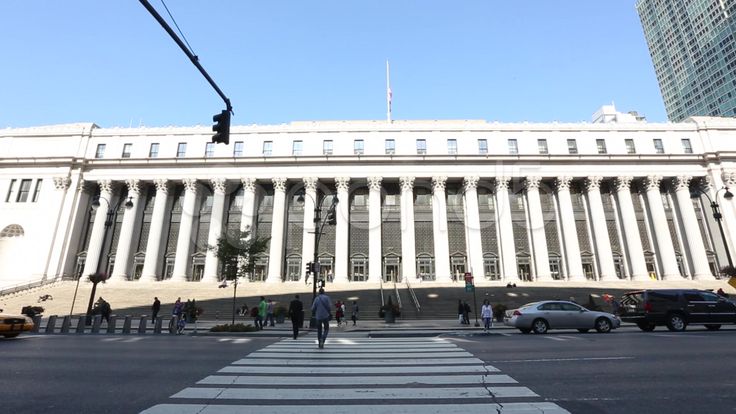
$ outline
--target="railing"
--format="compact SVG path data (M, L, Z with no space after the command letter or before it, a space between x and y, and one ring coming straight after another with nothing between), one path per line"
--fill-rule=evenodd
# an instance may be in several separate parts
M381 308L382 310L385 304L383 288L383 282L382 278L380 279L379 280L380 292L381 304Z
M26 290L31 289L49 284L56 282L55 278L50 280L44 279L31 282L27 282L21 283L4 288L0 290L0 296L11 294Z
M410 285L408 278L407 277L406 283L408 291L409 291L410 297L414 304L416 308L417 312L421 312L421 306L416 295L414 290Z
M398 307L400 308L398 309L403 309L402 302L401 304L401 299L399 290L398 286L395 281L394 284L394 289L396 297Z

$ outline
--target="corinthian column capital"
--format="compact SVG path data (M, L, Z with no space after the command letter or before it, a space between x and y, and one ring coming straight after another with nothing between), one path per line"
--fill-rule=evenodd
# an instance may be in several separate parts
M125 181L128 188L128 192L129 196L133 196L136 197L141 194L140 193L141 188L140 187L140 180L136 179L128 179Z
M479 180L479 176L469 176L464 178L463 186L465 191L474 190L476 191Z
M287 179L284 177L273 177L272 180L273 186L275 191L285 192Z
M245 192L251 192L251 193L255 191L256 179L252 177L242 177L241 180L242 185Z
M369 189L373 191L380 191L382 186L382 177L378 176L367 177L368 185Z
M312 191L316 190L318 179L317 177L303 177L303 181L305 188L306 191Z
M619 191L628 191L630 188L631 183L634 177L630 176L621 176L616 178L615 183L618 192Z
M400 177L400 183L402 192L408 192L413 191L413 189L415 177Z
M185 190L196 194L197 190L198 179L188 178L183 180L183 185L184 183Z
M157 194L168 194L170 188L168 179L155 179L154 182L154 186L155 184Z
M444 191L446 187L447 176L435 176L433 177L432 178L432 183L433 191Z
M644 182L644 185L647 191L652 191L654 190L659 191L662 178L662 176L656 175L649 175Z
M509 187L510 179L509 177L505 177L501 176L502 177L496 177L495 181L496 191L507 191Z
M214 194L225 194L226 191L227 181L225 178L218 177L216 178L209 179L213 189Z
M348 191L350 184L350 177L337 177L335 179L337 191Z
M572 181L572 177L566 176L559 176L561 177L557 177L555 183L558 191L563 190L569 190L569 187Z
M673 184L675 187L676 191L686 189L684 190L689 190L690 181L692 180L692 176L682 175L674 178L673 179Z
M524 184L527 191L532 190L538 190L542 178L538 176L529 176L525 178L525 180Z
M585 182L586 188L588 192L593 191L599 191L600 189L600 185L601 183L603 178L600 176L588 176Z

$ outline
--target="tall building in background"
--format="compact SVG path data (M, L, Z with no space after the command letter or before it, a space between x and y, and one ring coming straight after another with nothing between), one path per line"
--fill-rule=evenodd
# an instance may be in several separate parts
M636 4L655 69L669 119L678 122L695 115L736 117L736 0L638 0Z

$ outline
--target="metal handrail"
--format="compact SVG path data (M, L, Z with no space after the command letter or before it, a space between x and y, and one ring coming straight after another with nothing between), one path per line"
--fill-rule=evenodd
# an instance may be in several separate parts
M420 312L421 310L421 306L416 295L414 290L410 285L410 284L407 278L406 282L407 288L410 294L410 297L413 302L415 306L417 311Z
M380 279L379 280L380 293L381 301L381 307L382 309L385 305L384 295L383 288L383 282L382 278Z
M22 291L31 289L49 284L56 282L56 279L47 280L49 279L40 279L36 281L20 283L6 288L0 289L0 296L8 295Z
M394 284L394 289L397 300L397 304L399 307L399 309L402 309L403 307L401 302L401 298L399 292L398 286L395 281Z

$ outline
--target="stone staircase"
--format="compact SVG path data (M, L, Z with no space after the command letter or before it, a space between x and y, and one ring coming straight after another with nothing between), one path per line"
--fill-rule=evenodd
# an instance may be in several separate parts
M219 288L217 284L205 284L198 282L110 282L98 285L96 297L104 297L111 305L114 313L118 315L148 315L155 295L162 301L161 316L171 315L172 305L179 296L182 300L193 299L204 309L203 320L214 321L230 321L232 312L233 287ZM526 303L547 299L575 299L578 303L585 304L591 294L597 304L604 305L601 296L606 293L619 297L627 291L645 288L681 288L722 289L734 295L736 291L724 280L704 282L623 282L604 284L596 282L583 282L573 286L568 282L541 284L518 284L518 288L507 288L503 285L476 287L477 310L487 297L493 305L501 303L512 309ZM45 307L44 316L56 315L83 314L86 310L92 285L86 282L77 283L73 281L62 281L33 290L0 297L0 308L8 312L19 313L22 307L28 305ZM469 302L473 311L471 319L475 318L474 294L465 292L464 284L448 282L430 286L426 284L412 284L422 311L417 311L410 297L406 284L398 284L404 319L457 319L457 301L462 300ZM260 295L272 299L278 304L286 307L297 292L308 309L312 299L312 286L297 282L280 283L239 283L237 288L236 307L245 303L249 307L257 306ZM381 303L380 284L346 283L341 285L327 284L327 292L333 301L346 301L349 316L351 303L356 300L360 307L360 320L377 320ZM383 285L386 301L389 295L396 301L396 294L392 283ZM54 299L39 302L39 296L50 294ZM73 311L71 304L77 288Z

